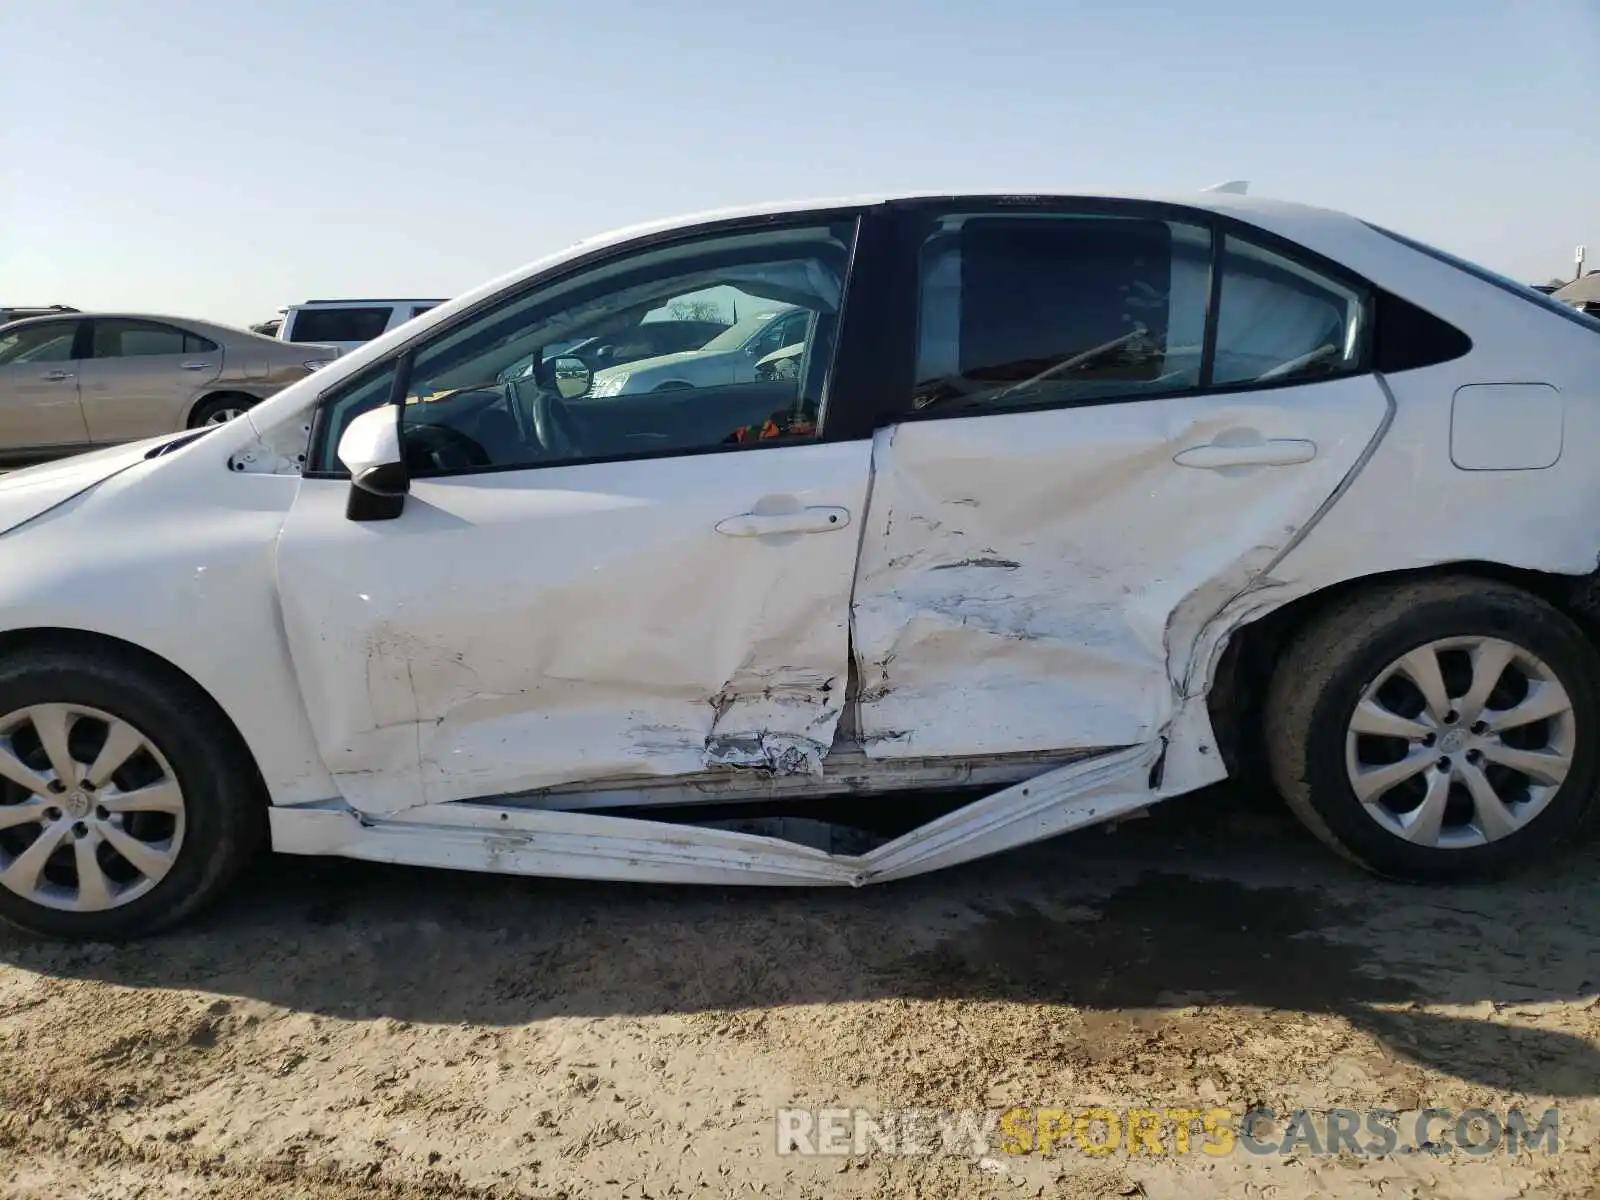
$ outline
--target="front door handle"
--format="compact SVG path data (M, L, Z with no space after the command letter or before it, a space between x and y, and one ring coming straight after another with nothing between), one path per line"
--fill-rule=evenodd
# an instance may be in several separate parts
M772 535L825 532L848 527L850 514L846 508L826 506L810 506L787 512L764 513L748 512L724 519L715 526L716 532L725 536L740 537L755 537Z
M1310 461L1316 456L1317 446L1313 441L1302 439L1269 439L1238 444L1215 442L1187 448L1174 456L1174 462L1181 466L1204 469L1221 469L1237 467L1294 465Z
M210 364L203 362L186 362L181 364L181 369L193 371L194 370L202 370L207 368Z
M74 374L58 370L53 370L44 374L40 377L47 381L64 381L74 378Z

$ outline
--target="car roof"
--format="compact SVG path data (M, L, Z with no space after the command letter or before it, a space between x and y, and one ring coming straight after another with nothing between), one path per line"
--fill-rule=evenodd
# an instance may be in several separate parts
M402 297L400 298L370 298L310 300L286 307L292 308L333 307L365 305L430 304L444 303L447 298L427 297Z
M1229 215L1272 232L1296 237L1326 231L1330 236L1309 238L1313 241L1338 243L1354 228L1363 228L1355 217L1329 209L1223 191L1192 191L1171 194L1139 193L1104 189L1014 188L979 191L967 189L934 189L781 200L689 212L599 232L542 255L481 283L416 318L407 336L420 336L466 309L533 278L602 251L723 222L806 214L825 219L831 214L846 215L880 204L943 199L955 204L992 199L1010 199L1068 203L1078 201L1129 201L1165 204ZM394 329L340 357L344 369L352 373L387 351L400 331Z
M90 319L144 321L210 334L220 338L244 338L277 342L273 339L245 328L215 321L191 317L149 312L105 311L73 311L52 313L27 317L3 325L8 331L19 327L66 321L81 321Z
M1205 191L1166 194L1108 190L1012 189L981 191L954 189L873 193L822 198L782 200L690 212L600 232L538 258L454 298L471 302L561 263L577 259L598 250L720 222L808 214L844 213L883 204L925 201L974 202L1004 200L1044 202L1115 201L1173 205L1230 215L1274 231L1306 229L1315 224L1348 226L1359 222L1348 214L1316 206L1231 192Z
M1118 201L1176 205L1221 213L1269 215L1306 218L1322 217L1351 220L1347 214L1307 204L1233 192L1205 191L1174 193L1110 190L1010 189L945 189L870 193L842 196L781 200L690 212L602 232L574 243L571 249L612 242L724 220L856 209L884 204L926 201Z
M884 204L942 200L953 204L1001 200L1066 203L1107 201L1171 205L1232 216L1275 232L1307 231L1314 226L1349 226L1360 222L1347 213L1302 203L1216 190L1178 193L1135 192L1108 190L1012 189L985 190L950 189L872 193L811 199L792 199L696 211L604 231L582 239L475 288L469 295L478 298L567 260L574 260L597 250L716 223L756 218L814 214L843 213Z
M1600 302L1600 270L1590 272L1578 279L1568 283L1553 292L1553 298L1572 304L1584 302Z

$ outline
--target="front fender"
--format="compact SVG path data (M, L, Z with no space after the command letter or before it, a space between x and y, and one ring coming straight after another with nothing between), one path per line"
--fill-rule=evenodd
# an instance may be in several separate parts
M145 461L149 450L177 436L176 432L136 442L60 459L0 475L0 535L13 530L120 473Z
M0 538L0 632L64 630L119 639L160 657L193 679L225 711L250 749L275 805L337 797L338 790L322 765L289 659L276 592L276 538L299 485L298 477L229 473L218 455L184 452L169 459L142 463L70 498Z

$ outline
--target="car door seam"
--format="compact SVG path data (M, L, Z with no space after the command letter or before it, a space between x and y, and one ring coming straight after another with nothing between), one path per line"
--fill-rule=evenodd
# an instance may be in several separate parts
M861 670L857 658L856 603L869 518L872 514L878 461L878 437L876 431L868 439L868 475L862 495L860 519L857 523L857 547L852 568L846 615L847 659L846 686L839 725L846 725L859 738L860 713ZM885 439L886 448L892 447L894 426L890 426Z
M1397 412L1397 402L1391 389L1381 373L1373 372L1372 377L1384 395L1386 408L1376 430L1340 482L1278 553L1236 593L1223 603L1199 630L1189 647L1189 659L1179 687L1178 705L1194 696L1194 678L1197 665L1195 655L1199 648L1207 643L1206 630L1218 615L1226 612L1243 597L1253 591L1260 590L1260 581L1268 577L1300 544L1349 490L1375 454L1391 427ZM1169 652L1169 678L1171 669L1169 644L1173 614L1169 614L1167 625L1163 632L1164 648Z
M1348 491L1373 457L1392 425L1397 412L1397 401L1384 376L1378 372L1373 372L1372 377L1385 397L1386 409L1375 432L1354 463L1330 494L1279 552L1268 563L1257 578L1269 574L1296 549L1334 506Z

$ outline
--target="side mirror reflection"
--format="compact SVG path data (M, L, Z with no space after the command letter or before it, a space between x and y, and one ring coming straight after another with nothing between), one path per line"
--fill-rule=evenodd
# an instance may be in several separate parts
M574 399L588 394L593 382L593 370L581 359L571 355L558 357L548 364L548 368L553 376L556 389L563 399Z

